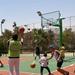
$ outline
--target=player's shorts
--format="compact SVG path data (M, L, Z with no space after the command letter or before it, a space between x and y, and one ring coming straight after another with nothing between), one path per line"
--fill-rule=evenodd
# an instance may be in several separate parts
M40 54L40 52L38 51L36 51L36 55L39 56Z
M37 56L41 55L39 54L41 53L36 53Z
M57 63L57 67L61 68L61 67L63 63L63 58L62 61L58 62Z

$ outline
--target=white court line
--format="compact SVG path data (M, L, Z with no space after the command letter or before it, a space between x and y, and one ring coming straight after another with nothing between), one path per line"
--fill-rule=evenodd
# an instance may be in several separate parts
M30 75L34 74L38 74L39 75L38 73L34 73L28 72L22 72L22 71L19 73L28 73ZM9 70L0 70L1 71L5 71L9 72ZM14 70L14 72L15 72L15 71Z
M69 65L65 67L64 67L60 69L64 69L71 66L75 65L75 64L70 64L72 65ZM58 71L56 70L54 71L50 72L52 73Z

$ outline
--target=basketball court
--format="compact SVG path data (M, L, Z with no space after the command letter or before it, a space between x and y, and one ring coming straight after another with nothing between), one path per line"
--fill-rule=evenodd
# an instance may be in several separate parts
M22 56L21 54L20 62L20 66L19 71L20 69L20 75L40 75L40 68L39 59L38 57L35 61L34 58L35 57L31 54L23 54ZM60 40L59 38L60 42L60 43L56 45L60 45L60 48L63 41L62 40L62 22L61 24L62 19L60 17L60 12L59 11L55 11L55 12L46 13L39 16L41 16L41 26L43 30L45 27L51 28L52 27L56 27L60 29L59 31L60 33L59 37L60 35ZM64 74L67 70L69 73L69 75L75 75L74 71L75 69L75 57L74 57L69 54L69 55L65 57L64 63L63 63L61 71L57 71L56 68L57 68L56 65L56 60L54 58L50 60L49 61L49 67L53 75L64 75ZM4 56L3 56L2 55L1 60L4 65L4 67L0 67L0 75L9 75L8 59L8 57ZM35 68L31 68L30 65L34 60L36 64L36 67ZM45 74L43 75L47 75L48 74L47 70L44 69L43 73ZM50 53L48 56L49 58ZM13 73L16 75L15 72Z
M33 55L29 55L29 54L26 56L26 54L25 55L21 55L21 58L20 58L20 68L19 69L20 69L20 75L40 75L40 65L39 62L38 62L39 58L37 58L37 60L35 60L36 66L35 68L32 68L30 67L30 63L32 63L34 61L34 58ZM62 71L61 72L56 71L56 60L54 58L49 61L49 68L50 68L50 70L51 70L52 74L54 74L54 75L63 75L63 73L64 71L69 71L70 75L75 75L74 70L75 70L75 57L72 56L66 56L63 66L62 66ZM3 63L4 64L4 67L0 67L0 75L9 75L9 68L8 68L8 58L4 56L1 58L1 60ZM48 74L47 71L44 69L44 72L43 71L44 75L47 75ZM42 55L41 55L42 56ZM48 56L49 57L49 56ZM14 72L15 73L15 72ZM16 75L16 74L15 75Z

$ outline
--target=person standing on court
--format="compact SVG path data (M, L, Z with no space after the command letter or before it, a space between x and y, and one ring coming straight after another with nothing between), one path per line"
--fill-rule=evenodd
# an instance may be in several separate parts
M8 54L8 59L9 69L10 75L14 75L14 67L15 69L16 75L20 75L19 72L19 63L20 53L20 49L23 43L23 33L21 33L21 41L18 41L18 34L14 34L12 35L12 39L8 41L8 47L9 45Z
M36 58L38 55L40 60L40 49L39 44L37 44L36 49L36 54L35 59L36 61Z
M63 43L60 49L61 55L61 56L64 60L65 57L65 47Z

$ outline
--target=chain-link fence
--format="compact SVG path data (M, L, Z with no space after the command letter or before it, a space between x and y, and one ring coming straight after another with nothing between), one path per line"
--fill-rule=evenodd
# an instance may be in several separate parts
M63 21L63 41L66 47L66 50L73 52L73 56L74 55L75 49L75 16L69 16L71 17L66 17Z
M75 43L75 16L70 16L72 17L65 17L65 18L62 23L62 27L63 31L62 33L63 37L63 43L65 44L66 50L67 51L74 51L75 49L75 45L74 47ZM40 22L36 23L30 24L25 25L25 40L24 47L27 47L27 49L31 48L29 49L35 49L35 46L33 41L36 41L34 39L35 33L34 35L34 31L35 29L39 30L37 29L42 29L41 24ZM60 36L60 31L59 27L51 26L46 25L46 27L45 25L43 29L46 33L47 32L50 30L54 33L54 36L52 44L54 44L56 48L59 48L60 44L59 42L61 41L59 40L60 38L59 34ZM47 35L48 36L51 34ZM30 47L30 45L31 45L31 46Z

